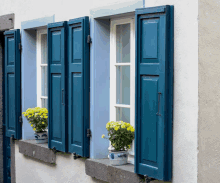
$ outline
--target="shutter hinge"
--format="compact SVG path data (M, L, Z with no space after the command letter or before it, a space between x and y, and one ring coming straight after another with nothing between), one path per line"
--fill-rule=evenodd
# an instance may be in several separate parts
M19 50L22 51L22 46L20 42L19 45Z
M55 155L57 152L57 151L56 147L53 147L52 150L54 153Z
M23 121L22 116L19 117L19 121L22 125Z
M149 177L146 175L144 175L145 181L146 183L150 183L151 181L156 180L156 179Z
M15 139L13 134L12 133L11 138L12 142L13 142L17 139Z
M90 43L92 43L92 40L89 34L87 37L87 41L88 45Z
M87 129L87 137L91 137L91 130L89 129Z
M5 125L3 124L0 128L1 131L2 129L2 132L5 132Z
M77 155L74 151L73 154L73 159L75 160L81 157L82 156Z

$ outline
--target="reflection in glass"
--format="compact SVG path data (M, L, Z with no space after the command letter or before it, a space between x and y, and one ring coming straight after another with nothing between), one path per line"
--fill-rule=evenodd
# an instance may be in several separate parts
M41 95L43 96L47 96L48 95L47 92L47 88L48 90L47 85L47 66L41 66Z
M42 34L41 37L41 64L47 64L47 34Z
M116 121L121 121L122 119L122 121L130 123L130 108L126 108L116 107Z
M130 61L130 24L123 24L119 25L116 25L116 43L117 41L116 48L116 62L119 63L129 63Z
M42 106L41 104L42 108L47 108L48 110L48 99L41 99L41 102Z
M130 105L130 66L116 66L116 103L119 104L125 104Z

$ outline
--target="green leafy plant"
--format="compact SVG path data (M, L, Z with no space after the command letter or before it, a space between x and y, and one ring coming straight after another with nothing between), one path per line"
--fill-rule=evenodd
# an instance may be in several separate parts
M45 132L46 129L48 125L48 110L45 108L36 107L34 108L29 108L24 112L22 113L26 118L29 122L34 131L38 133L41 132Z
M108 139L111 141L111 145L115 148L116 151L123 151L127 149L130 149L132 142L134 138L134 134L135 130L130 124L122 121L111 121L106 124L106 128L108 131L108 136L110 137L105 137L105 135L102 135L102 138Z

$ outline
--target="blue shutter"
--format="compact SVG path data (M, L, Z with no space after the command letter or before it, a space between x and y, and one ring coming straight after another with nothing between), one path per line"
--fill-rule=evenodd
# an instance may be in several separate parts
M66 37L67 35L66 22L60 22L48 24L48 86L49 84L48 91L48 113L49 115L48 120L49 128L48 126L49 132L49 148L54 148L57 150L65 152L67 147L66 140L67 130L67 126L65 123L67 118L66 111L67 113L66 106L67 108L66 101L66 94L65 96L66 90Z
M19 46L20 42L20 31L18 28L17 30L13 30L7 31L4 33L5 37L5 45L4 66L4 73L5 87L4 85L5 92L4 96L5 96L4 100L5 106L5 116L6 136L9 137L14 136L14 138L19 139L21 138L21 123L19 122L19 118L21 115L21 63Z
M136 123L135 142L136 146L135 151L135 172L155 179L169 181L172 177L172 117L173 95L173 6L161 6L161 7L138 9L135 11L136 17Z
M89 34L89 17L84 17L71 20L68 23L68 76L68 122L68 151L84 157L89 157L89 137L87 137L87 129L89 129L89 76L89 65L90 67L89 58L89 46L90 46L87 42L87 37Z

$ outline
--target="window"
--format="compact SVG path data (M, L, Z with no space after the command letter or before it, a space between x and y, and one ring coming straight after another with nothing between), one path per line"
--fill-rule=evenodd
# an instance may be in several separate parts
M129 122L133 126L135 126L135 35L134 18L125 18L121 19L111 19L110 42L110 121L119 121L121 120L125 122ZM134 146L133 144L129 154L134 155Z
M48 92L47 69L48 64L47 59L47 29L39 29L41 30L37 30L37 106L42 107L48 108Z

